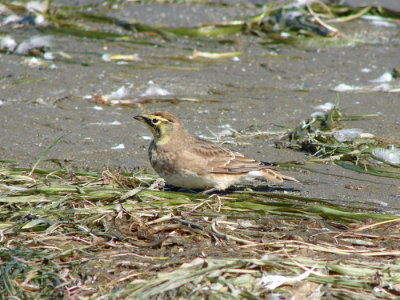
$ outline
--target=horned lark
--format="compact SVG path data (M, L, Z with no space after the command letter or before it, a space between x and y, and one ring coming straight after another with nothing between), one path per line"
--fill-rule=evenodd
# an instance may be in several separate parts
M150 162L155 171L170 184L179 187L194 189L209 189L207 192L218 190L225 190L230 186L238 183L256 178L266 179L275 182L279 183L284 180L297 181L296 179L279 173L271 168L271 165L246 157L242 154L237 152L231 151L214 143L190 134L186 130L181 120L173 114L168 112L154 112L154 113L133 117L137 120L144 122L150 129L154 137L149 147L148 152Z

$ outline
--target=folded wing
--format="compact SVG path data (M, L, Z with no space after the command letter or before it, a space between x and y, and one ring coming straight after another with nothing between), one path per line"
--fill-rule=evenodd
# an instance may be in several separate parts
M201 144L193 144L192 148L188 149L188 151L198 157L198 163L205 164L204 166L208 171L209 173L238 175L243 174L244 176L259 177L275 182L279 183L284 180L297 181L296 179L282 174L271 168L271 164L261 162L251 158L246 157L242 154L238 152L234 152L215 144L202 142Z

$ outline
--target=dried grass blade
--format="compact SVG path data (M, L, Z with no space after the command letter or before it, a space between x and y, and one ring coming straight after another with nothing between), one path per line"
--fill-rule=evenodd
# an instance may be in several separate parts
M60 142L65 136L66 135L63 135L58 138L48 147L46 149L40 156L33 166L31 172L30 170L29 176L32 176L35 170L40 162L48 152Z

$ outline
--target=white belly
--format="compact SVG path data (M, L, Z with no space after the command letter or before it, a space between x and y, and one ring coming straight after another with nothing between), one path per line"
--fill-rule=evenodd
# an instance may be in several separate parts
M175 186L180 187L192 189L207 189L211 188L215 186L215 181L211 179L198 176L197 174L178 174L174 173L176 174L158 174L165 179L167 183Z
M188 173L183 174L158 174L165 179L167 183L175 186L180 187L192 189L206 189L215 188L218 190L225 190L230 186L238 182L239 178L229 175L222 176L219 174L218 179L214 178L215 174L208 174L208 176L200 176L194 173Z

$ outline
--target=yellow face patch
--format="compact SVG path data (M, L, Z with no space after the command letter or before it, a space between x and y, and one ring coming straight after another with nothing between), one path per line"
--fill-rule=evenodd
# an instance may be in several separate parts
M160 122L164 122L168 123L169 121L169 120L160 116L148 114L149 115L143 115L144 117L149 119L150 120L154 121L155 120L159 120Z
M160 116L148 114L149 115L143 115L144 119L145 120L143 120L150 129L152 133L157 144L163 144L169 141L170 139L173 128L173 124L167 119Z

